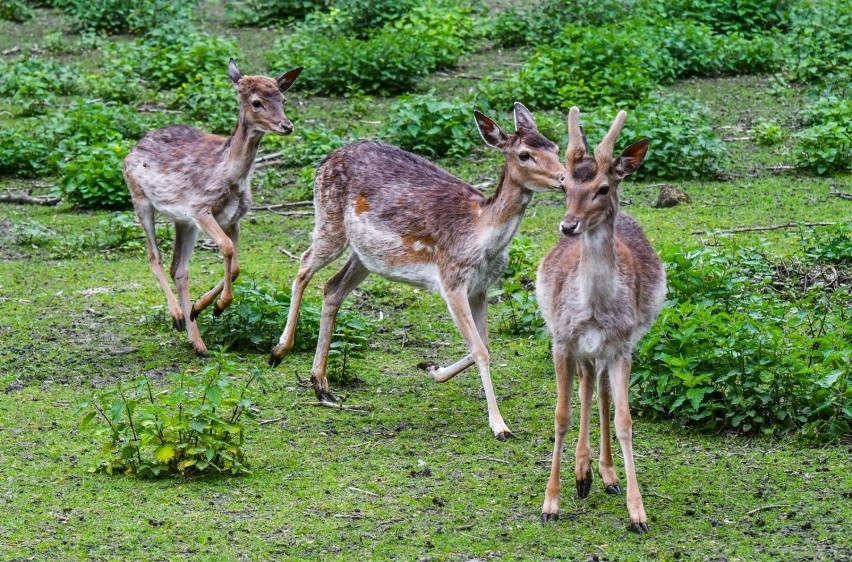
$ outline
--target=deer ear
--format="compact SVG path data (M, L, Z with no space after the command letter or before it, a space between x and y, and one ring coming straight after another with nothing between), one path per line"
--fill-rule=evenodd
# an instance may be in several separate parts
M515 102L514 107L514 117L516 130L523 128L537 130L537 125L532 115L526 107L519 102Z
M629 175L637 171L641 166L647 153L650 141L646 138L629 145L622 153L616 162L614 167L616 173L622 177Z
M240 71L239 71L233 58L230 58L228 67L229 77L233 84L236 85L243 76Z
M283 74L276 79L279 87L279 90L283 93L287 91L292 85L303 70L303 67L297 67Z
M503 132L499 125L490 118L475 109L474 114L478 129L482 138L486 144L493 147L502 148L508 139L507 135Z

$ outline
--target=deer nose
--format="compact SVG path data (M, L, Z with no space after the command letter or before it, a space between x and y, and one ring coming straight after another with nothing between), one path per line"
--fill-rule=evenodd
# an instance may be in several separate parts
M289 120L285 120L280 123L280 127L283 133L283 134L287 135L292 133L294 128L293 124Z
M560 225L560 229L562 233L566 235L570 235L574 234L577 229L579 225L579 221L574 221L569 224L564 223L564 222Z

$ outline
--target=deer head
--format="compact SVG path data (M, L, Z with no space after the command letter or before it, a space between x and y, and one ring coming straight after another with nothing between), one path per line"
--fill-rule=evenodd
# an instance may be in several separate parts
M539 132L532 114L520 103L516 102L514 106L515 132L508 135L491 119L478 111L474 111L477 127L485 143L502 151L505 157L507 179L529 191L547 191L561 188L567 174L559 159L558 147Z
M569 172L565 185L567 208L565 216L560 226L560 231L566 235L575 235L595 229L600 224L613 221L618 211L618 189L622 180L639 169L647 153L649 141L644 139L630 145L617 157L613 156L614 146L624 124L627 115L625 111L620 111L605 137L590 156L588 144L579 121L579 108L572 107L568 116L569 142L566 154L566 166Z
M257 130L275 133L281 135L287 135L293 132L293 124L285 115L283 107L285 101L282 94L288 90L302 71L301 67L293 69L275 79L263 76L243 76L237 67L234 60L230 58L229 65L229 77L238 92L241 109L241 113L249 126Z

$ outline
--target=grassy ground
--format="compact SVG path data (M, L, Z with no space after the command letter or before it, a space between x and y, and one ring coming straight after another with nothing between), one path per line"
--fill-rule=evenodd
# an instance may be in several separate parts
M79 429L72 409L95 389L142 374L157 375L202 365L179 333L171 331L163 297L147 265L141 239L113 253L84 250L73 240L98 228L106 213L1 205L0 214L0 390L0 500L0 559L199 560L339 559L468 560L476 559L739 560L852 560L848 523L852 518L852 447L846 442L815 449L794 441L726 435L703 435L669 424L635 420L637 469L652 533L641 537L628 532L624 497L607 496L597 482L588 500L573 497L569 448L561 521L544 527L538 521L551 450L555 389L547 342L499 334L492 316L493 377L502 415L519 438L502 444L491 438L479 376L472 370L441 386L426 378L414 366L425 357L447 363L465 352L440 298L377 279L367 280L344 306L357 308L377 325L369 350L351 365L361 382L339 390L371 410L365 415L302 406L313 394L297 385L295 375L309 373L312 353L295 353L268 376L273 386L259 404L262 419L283 418L269 425L250 424L246 450L254 473L243 477L147 481L87 473L100 458L100 444ZM645 183L626 183L622 197L656 245L713 243L716 235L693 235L692 231L800 221L835 221L850 213L829 191L852 188L850 177L826 179L771 172L770 166L787 163L788 144L766 150L746 140L731 140L733 161L726 181L680 183L693 202L666 210L651 208L659 187ZM681 82L674 88L718 111L718 126L726 137L741 138L754 120L800 101L794 91L780 90L762 77ZM244 222L241 258L244 276L287 288L297 267L278 248L298 254L308 246L312 219L255 212ZM376 120L387 101L302 99L295 119L346 127L346 119ZM520 232L535 242L536 260L553 244L565 205L558 195L541 195L530 206ZM497 180L500 156L484 149L465 160L442 164L473 183ZM212 286L222 273L217 253L198 249L193 259L190 284L194 295ZM34 247L11 236L14 225L39 225L52 231L60 244ZM43 29L3 23L3 47L35 43ZM260 52L273 31L240 31L247 60L261 66ZM783 231L744 236L780 255L792 251ZM257 201L293 199L292 186L258 181ZM460 92L470 87L469 79L436 74L428 83L439 91ZM480 51L463 61L464 73L474 73L494 62ZM306 298L318 303L322 284L335 270L333 266L317 275ZM265 366L266 353L239 354L244 367ZM224 24L218 7L206 7L213 28ZM4 189L19 189L17 180L0 180ZM200 320L202 331L216 320L206 313ZM504 53L505 60L518 60L518 53Z

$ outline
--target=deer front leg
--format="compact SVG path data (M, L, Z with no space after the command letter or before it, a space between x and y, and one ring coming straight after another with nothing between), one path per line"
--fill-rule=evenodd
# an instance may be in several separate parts
M615 471L611 444L610 421L610 405L611 395L609 387L609 381L605 371L601 370L597 374L598 384L598 395L600 430L600 446L599 473L604 483L606 493L613 495L621 493L618 476Z
M336 317L342 302L350 292L368 276L369 272L354 253L342 268L325 284L324 295L317 347L312 369L311 381L316 395L319 400L325 402L337 402L336 398L331 394L326 376L329 351L333 334Z
M571 406L571 396L573 381L574 361L565 352L553 345L553 355L557 387L557 400L555 412L555 436L550 476L547 484L541 518L542 523L559 519L559 514L561 487L560 475L562 455L566 433L570 426L572 413Z
M579 390L580 404L580 423L578 439L575 452L575 473L577 494L579 498L586 498L590 491L592 483L592 476L589 437L590 429L590 415L592 396L595 384L595 376L593 366L587 362L578 362L577 366L580 376Z
M153 207L140 202L135 208L145 235L149 265L166 297L170 314L173 320L173 328L180 331L186 329L185 317L168 281L162 265L161 255L157 243Z
M632 530L640 534L649 532L646 515L635 472L632 439L632 420L629 408L629 386L631 366L629 355L615 361L610 365L609 374L610 386L615 406L615 419L616 435L622 448L627 482L626 499Z
M286 355L292 350L300 308L304 292L312 277L320 270L339 257L348 242L331 232L331 235L315 238L314 243L301 255L299 270L291 289L291 298L286 325L277 345L272 348L268 364L273 367L277 366Z
M201 356L206 356L207 348L200 336L197 324L191 314L191 303L189 295L188 280L188 267L197 237L198 232L193 225L184 223L175 223L175 243L174 254L171 269L171 275L177 289L181 308L185 318L190 318L186 328L189 341L195 352Z
M471 366L475 363L472 354L469 354L458 361L449 366L443 368L435 363L430 361L419 363L418 367L427 371L430 376L436 381L441 383L445 382ZM472 317L477 330L484 345L488 348L487 319L487 298L485 294L470 296L469 303Z
M193 306L191 316L193 320L214 301L217 295L222 294L217 302L214 311L214 316L218 316L229 306L233 299L232 282L239 273L238 265L234 267L236 260L236 248L235 243L224 231L219 225L211 213L207 212L201 215L196 221L198 225L217 245L224 258L224 277L215 287L200 297ZM236 233L237 229L231 232Z
M479 370L487 400L489 424L496 438L501 441L514 436L505 423L499 411L490 376L490 361L488 349L481 336L473 317L468 297L464 288L444 292L444 297L454 321L462 334L470 350L471 355Z

